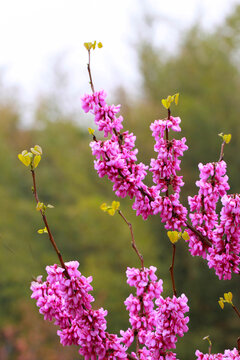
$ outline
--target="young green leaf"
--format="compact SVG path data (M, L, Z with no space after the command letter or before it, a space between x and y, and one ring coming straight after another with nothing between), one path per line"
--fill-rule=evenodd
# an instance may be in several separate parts
M109 207L107 211L109 215L113 216L115 214L115 210L114 209L110 207L110 209Z
M85 41L84 46L89 52L92 46L92 43L90 42L86 42Z
M225 134L223 137L223 139L227 145L231 140L231 134Z
M168 108L168 104L166 99L162 99L162 104L167 110Z
M35 145L34 148L31 148L31 152L35 155L42 155L42 149L39 145Z
M231 140L232 135L230 134L226 134L221 133L217 134L221 137L222 137L223 140L227 145Z
M120 202L116 201L113 201L112 204L112 208L114 211L114 212L118 210L120 206Z
M174 244L178 241L181 236L181 233L180 233L176 231L168 231L167 234L172 244Z
M91 128L88 128L88 131L90 135L94 135L95 130Z
M33 166L35 169L38 165L41 159L41 155L36 155L34 158L33 162Z
M178 105L179 97L179 93L175 94L175 104Z
M181 236L182 236L182 238L186 241L190 239L189 234L185 231L184 231Z
M39 234L48 233L46 226L45 228L41 229L40 229L37 231Z
M18 157L21 162L26 166L28 167L30 164L32 159L30 155L31 154L26 151L28 150L23 150L21 154L18 154Z
M219 306L222 308L220 309L224 309L224 302L222 298L220 298L219 302L218 300Z
M102 203L104 204L101 204L100 209L105 212L107 211L108 207L106 203Z
M44 203L40 202L38 202L36 208L37 211L43 210L44 208Z

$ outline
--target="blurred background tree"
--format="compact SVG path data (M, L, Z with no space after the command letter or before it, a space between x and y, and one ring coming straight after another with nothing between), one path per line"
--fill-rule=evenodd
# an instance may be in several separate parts
M43 227L31 194L31 176L18 161L17 153L36 144L42 145L44 155L36 174L40 199L56 206L48 215L53 233L66 261L74 259L80 261L80 271L87 276L92 275L96 308L102 306L109 311L108 321L109 331L117 331L128 328L128 318L123 302L131 290L126 284L125 271L127 266L138 266L138 260L131 249L129 230L120 217L109 217L98 209L102 202L110 202L116 198L112 192L110 183L104 179L99 179L93 168L93 161L88 144L90 140L86 127L91 123L82 116L81 124L77 123L75 116L62 107L62 95L57 98L58 90L39 99L33 123L29 129L22 126L20 116L21 103L14 97L2 97L0 104L0 163L1 167L0 186L1 201L0 234L0 287L0 357L4 360L40 360L43 356L46 360L78 358L77 352L67 348L63 353L58 341L55 328L44 324L30 297L29 287L32 275L44 274L45 266L57 260L45 235L39 235L36 230ZM238 176L240 165L239 151L240 73L238 59L240 48L240 6L237 6L223 24L209 34L197 24L183 34L177 50L170 52L166 49L158 48L143 37L136 46L142 82L141 97L129 102L127 89L117 89L115 96L117 103L122 102L122 113L125 118L125 129L129 129L137 135L137 146L139 150L139 160L148 163L154 154L153 147L154 142L149 129L150 124L154 119L166 117L166 113L161 105L161 99L172 93L180 92L180 104L172 113L182 118L182 136L186 136L189 149L182 160L182 173L186 182L180 199L187 205L187 196L197 193L195 182L198 178L198 162L218 161L221 141L217 134L221 132L233 134L232 142L224 149L232 192L239 192ZM213 343L213 353L236 346L236 340L239 335L239 322L230 308L220 309L216 300L227 291L232 291L236 299L240 299L239 276L234 276L231 281L219 281L214 272L209 270L203 260L192 257L183 241L177 245L177 255L175 268L178 293L184 292L189 298L190 312L190 332L179 340L177 348L178 359L193 360L195 348L207 352L208 345L202 342L203 336L210 335ZM171 246L158 216L153 217L144 222L131 209L131 201L125 198L121 203L121 208L133 225L136 240L148 266L152 264L158 266L158 274L164 281L164 296L172 295L169 270L171 259ZM7 90L2 86L1 94ZM37 332L36 323L41 328Z

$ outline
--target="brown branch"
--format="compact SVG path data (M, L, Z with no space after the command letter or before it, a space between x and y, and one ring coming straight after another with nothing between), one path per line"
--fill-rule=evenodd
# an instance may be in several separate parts
M170 120L171 112L170 108L168 108L168 120Z
M139 352L140 347L138 333L136 336L136 353L138 356Z
M189 229L197 235L202 242L207 246L210 247L212 246L212 242L207 237L203 235L195 228L190 224L186 222L186 224L185 222L187 228Z
M131 360L135 360L137 359L133 356L129 354L127 354L127 359Z
M93 82L91 73L90 60L90 50L88 50L88 61L87 68L89 76L90 83L91 89L93 93L95 92Z
M173 248L172 257L172 263L169 269L171 277L173 292L174 295L177 296L177 293L175 284L174 273L174 264L176 249L176 245L174 244L172 244L172 250Z
M131 243L132 247L136 253L140 260L141 264L142 271L144 268L144 263L143 256L142 256L137 248L135 241L133 232L132 225L125 217L121 211L122 210L118 210L118 212L119 214L128 226L130 230L131 236Z
M240 336L237 340L237 348L240 355Z
M232 307L240 319L240 313L238 309L236 308L234 304L232 304Z
M143 196L147 196L150 201L150 202L154 201L154 198L143 189L144 188L138 187L138 189L141 193Z
M41 208L40 212L42 216L42 218L48 233L49 239L59 259L61 265L64 270L66 277L70 279L70 275L68 273L67 269L65 265L61 254L57 246L53 236L49 227L45 213L44 213ZM37 205L39 202L39 200L37 191L35 175L35 172L32 168L31 173L32 173L33 187L33 192Z
M209 348L209 352L208 350L209 355L211 355L212 347L212 343L210 343Z
M218 162L222 161L224 156L224 152L223 154L225 144L226 144L224 140L221 146L220 156Z

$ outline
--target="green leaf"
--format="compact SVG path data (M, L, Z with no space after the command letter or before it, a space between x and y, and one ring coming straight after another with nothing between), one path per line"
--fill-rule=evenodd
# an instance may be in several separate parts
M91 128L88 128L88 131L90 135L94 135L95 130Z
M231 140L232 135L230 134L226 134L221 133L217 134L221 137L222 137L223 140L227 145Z
M86 42L85 41L84 46L89 52L92 46L92 43L90 42Z
M172 244L175 244L179 239L181 235L176 231L168 231L167 234Z
M35 145L34 148L31 148L31 152L35 155L42 155L42 149L39 145Z
M223 139L227 145L231 140L231 134L225 134L224 136L223 134Z
M102 203L104 204L101 204L100 209L105 212L107 211L108 207L106 203Z
M37 211L43 210L44 206L44 203L40 202L38 202L36 208Z
M224 303L222 299L221 298L218 302L220 307L222 308L220 309L224 309Z
M232 301L233 296L231 292L228 292L228 296L231 303Z
M108 210L107 210L109 214L109 215L113 216L115 214L115 210L112 208L108 208Z
M118 210L120 206L120 202L116 201L113 201L112 204L112 208L114 211L114 212Z
M100 42L97 44L98 48L102 48L103 46L101 42Z
M179 93L175 94L175 104L178 105L179 97Z
M162 99L161 101L163 106L167 109L168 109L168 104L166 99Z
M31 159L28 155L28 152L26 155L22 153L23 154L18 154L18 157L21 162L26 166L28 167L30 165L31 161Z
M189 235L185 230L182 234L182 238L186 241L188 241L190 239Z
M231 304L232 302L232 297L233 297L231 292L227 292L229 293L224 293L224 298L226 302Z
M37 155L34 157L33 164L33 165L35 169L38 165L41 159L41 155Z
M40 229L37 231L39 234L48 233L46 226L45 228L41 229Z

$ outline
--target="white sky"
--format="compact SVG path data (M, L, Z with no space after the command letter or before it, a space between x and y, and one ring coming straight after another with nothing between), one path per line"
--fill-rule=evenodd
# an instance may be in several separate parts
M50 69L59 54L63 54L64 59L63 63L67 70L73 77L74 87L79 93L88 91L88 80L86 68L87 54L82 45L85 41L97 40L103 43L103 49L96 51L92 61L92 65L96 88L112 89L116 85L128 85L131 91L138 86L138 77L134 55L131 45L138 37L138 27L143 9L153 9L154 14L159 18L159 24L152 36L155 43L164 44L168 38L174 44L177 38L179 31L199 19L205 26L210 28L221 21L230 11L233 4L238 4L240 1L234 0L138 0L20 0L0 0L0 68L4 69L5 78L8 83L18 85L26 102L31 102L39 91L47 89L51 78Z

